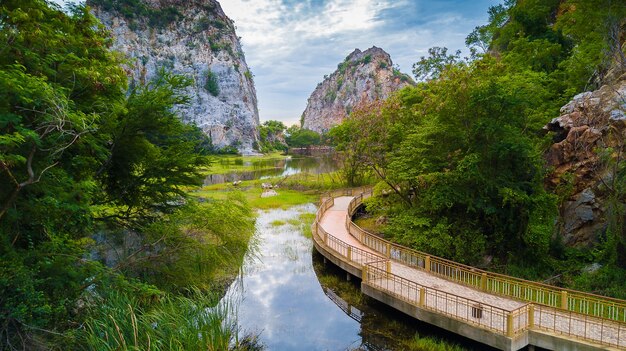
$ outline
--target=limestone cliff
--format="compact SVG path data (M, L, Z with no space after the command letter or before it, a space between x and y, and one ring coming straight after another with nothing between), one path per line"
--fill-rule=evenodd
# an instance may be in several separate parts
M195 83L186 91L191 100L190 104L179 108L184 122L194 123L210 136L214 145L218 147L234 146L243 151L250 151L258 138L259 120L255 87L232 21L224 13L216 0L87 0L95 14L113 34L115 49L124 53L132 60L128 69L132 84L149 82L162 68L191 77Z
M357 49L345 58L334 73L325 77L324 81L318 85L308 100L307 106L302 116L302 127L321 133L325 133L332 127L342 122L353 109L364 103L376 100L385 100L392 92L414 83L411 78L395 69L389 54L377 47L373 47L363 52Z
M546 154L548 165L554 169L548 180L549 186L567 194L565 201L561 204L560 233L567 245L588 245L597 241L597 236L606 230L606 198L614 188L614 168L606 166L600 155L609 148L613 152L608 156L625 163L626 147L626 74L623 70L621 74L597 90L580 94L574 97L572 101L562 107L560 116L552 120L544 129L554 132L555 142Z

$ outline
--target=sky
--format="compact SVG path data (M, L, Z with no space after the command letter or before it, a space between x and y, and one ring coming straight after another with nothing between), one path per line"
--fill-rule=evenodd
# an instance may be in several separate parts
M224 11L235 23L237 35L241 37L246 60L253 74L258 97L260 121L279 120L288 125L298 123L310 95L324 76L333 73L341 61L356 48L363 51L373 46L380 47L389 53L402 72L411 74L412 64L427 54L428 48L435 46L447 46L450 52L460 49L466 55L465 38L475 27L486 23L488 6L499 4L500 0L219 0ZM52 0L62 4L66 0Z

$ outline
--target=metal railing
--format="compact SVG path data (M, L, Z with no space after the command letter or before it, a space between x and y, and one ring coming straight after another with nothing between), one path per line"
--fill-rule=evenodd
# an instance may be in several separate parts
M351 216L364 198L371 196L365 189L335 191L323 198L312 228L316 239L348 262L361 269L363 283L387 293L410 304L513 338L522 334L529 329L544 330L550 332L614 347L626 348L626 326L623 322L625 301L564 289L480 270L391 243L364 230L352 222ZM483 303L423 285L392 273L390 261L396 261L446 279L490 293L531 302L513 310L509 310ZM332 207L336 196L354 196L349 205L346 226L349 233L365 246L378 253L373 253L348 244L324 230L319 224L326 211Z
M363 283L383 291L415 306L441 314L512 338L522 334L529 327L528 316L528 304L513 310L509 310L483 303L454 294L425 286L389 272L381 267L379 262L366 265L363 275Z
M355 195L348 207L348 216L346 216L346 227L349 233L365 246L390 259L418 269L425 270L432 274L457 283L479 289L492 294L513 298L546 306L578 313L584 315L612 320L622 323L626 323L626 301L601 296L552 286L482 270L421 252L390 242L364 230L354 223L351 219L357 208L362 204L363 200L372 196L372 189L365 189L362 193Z
M386 257L378 255L346 243L325 230L319 223L326 212L334 205L334 196L351 196L352 192L348 191L341 191L327 196L322 199L316 218L312 226L313 234L316 240L326 248L331 250L346 261L362 270L362 282L375 288L386 292L402 300L419 307L428 310L511 337L519 335L528 328L528 317L526 305L511 311L487 304L482 303L457 295L422 285L392 273L391 272L391 260Z

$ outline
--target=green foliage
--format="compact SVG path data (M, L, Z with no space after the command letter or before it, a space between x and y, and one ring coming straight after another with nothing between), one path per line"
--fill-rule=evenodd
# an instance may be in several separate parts
M260 140L259 151L265 153L269 153L275 151L286 151L287 145L284 139L284 134L287 128L281 121L270 120L265 122L261 125L259 129L260 135Z
M297 127L298 126L291 126L287 131L286 141L288 146L297 148L301 147L305 147L315 145L319 145L321 142L321 138L320 134L314 131Z
M102 297L96 297L88 320L79 336L85 350L101 351L106 350L120 350L124 351L139 350L153 351L166 350L258 350L263 349L250 338L239 339L236 321L232 317L234 308L228 304L218 304L217 298L197 290L192 290L188 297L166 295L153 304L143 304L130 294L111 292Z
M210 69L207 71L206 78L205 88L212 96L216 97L219 95L220 91L218 79L216 75Z
M150 224L143 229L143 248L149 247L125 262L123 271L126 276L136 277L165 291L179 292L194 286L204 290L210 290L214 284L222 284L222 278L235 276L238 268L241 264L254 228L254 215L244 198L232 195L225 199L198 203L188 200L186 205L177 209L174 213Z
M188 99L183 93L186 86L190 84L189 79L163 72L160 76L148 85L130 92L122 110L103 127L104 134L113 142L109 157L98 172L98 178L104 186L105 194L101 197L101 201L115 206L115 214L103 213L103 217L115 217L120 221L133 226L176 207L179 200L186 195L182 186L195 185L201 181L200 167L207 164L207 158L195 152L198 147L196 138L190 140L180 136L190 135L194 127L183 124L173 110L174 105L187 103Z
M428 50L429 54L428 58L422 56L418 62L413 65L413 73L417 80L426 80L437 79L446 68L459 63L460 57L460 50L457 50L454 54L448 55L447 53L448 49L444 47L433 47Z
M384 104L366 107L363 111L354 111L344 124L330 132L338 149L344 153L344 171L349 180L350 174L372 172L385 184L391 198L384 208L389 219L385 234L392 239L415 248L463 262L477 263L486 255L492 255L505 262L512 256L532 260L547 254L555 213L555 199L543 189L541 164L535 135L526 130L542 126L537 116L543 117L542 100L550 96L544 86L545 76L531 71L514 72L505 64L486 58L469 66L459 65L444 66L438 79L402 91Z
M154 27L161 28L165 27L176 21L181 19L182 15L175 6L166 6L158 8L154 8L144 2L144 0L90 0L90 5L99 7L107 11L118 13L130 21L132 27L138 25L133 21L146 19L149 24Z
M431 337L423 337L416 335L413 339L407 340L403 342L403 348L408 351L462 351L466 349L457 344L452 344L446 341L439 339Z
M82 6L73 7L68 14L40 0L3 1L0 13L3 24L0 28L0 185L0 338L15 349L47 348L54 338L66 343L83 320L82 302L106 290L125 291L141 297L158 295L158 289L120 275L119 270L149 280L153 277L131 268L151 269L148 261L123 261L114 270L87 258L94 245L94 232L99 240L108 240L112 233L134 234L153 249L150 253L167 252L171 255L158 273L162 274L159 283L168 288L174 285L164 274L177 278L176 286L183 287L198 277L213 277L226 267L238 266L251 221L248 208L235 200L197 206L187 200L186 188L201 181L200 167L207 165L206 155L211 151L211 142L197 127L184 125L173 111L175 106L187 102L183 92L190 79L164 73L146 86L135 86L127 92L126 79L119 56L109 51L111 41L102 25ZM215 221L199 220L200 216L215 216ZM146 257L140 247L134 259ZM169 241L165 243L154 239L158 234ZM228 217L228 226L218 221ZM199 271L193 262L204 264ZM175 245L182 250L173 255ZM239 222L229 216L240 215Z

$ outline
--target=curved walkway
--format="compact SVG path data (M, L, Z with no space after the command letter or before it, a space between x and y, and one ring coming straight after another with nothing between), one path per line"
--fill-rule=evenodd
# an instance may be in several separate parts
M411 266L389 258L394 256L394 250L387 246L385 255L364 244L363 236L358 239L351 232L350 207L354 202L354 196L340 196L329 198L322 202L313 230L316 247L322 254L353 274L360 272L363 279L362 290L366 294L419 319L502 350L517 350L528 345L534 345L550 349L591 350L626 350L626 325L596 317L580 316L574 313L505 296L500 296L435 275L424 269L424 262Z
M483 304L491 305L506 310L514 310L527 304L525 303L496 296L467 287L432 275L422 270L418 270L397 262L391 261L391 273L395 274L408 280L416 282L422 285L455 295L459 295ZM335 197L334 206L330 208L320 222L321 227L340 240L352 246L374 254L378 254L373 250L360 243L356 238L349 234L345 226L345 219L348 214L348 206L353 197Z

